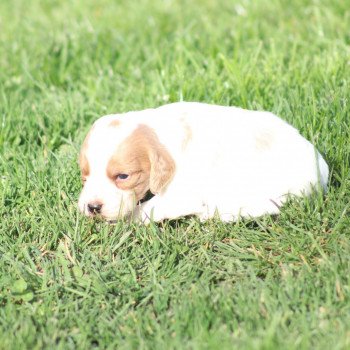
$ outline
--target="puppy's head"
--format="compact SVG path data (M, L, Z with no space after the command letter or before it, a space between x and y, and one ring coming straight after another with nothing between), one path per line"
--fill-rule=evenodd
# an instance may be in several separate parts
M141 124L136 124L110 116L102 118L96 122L84 140L81 150L79 160L83 184L83 188L78 201L80 211L89 217L97 215L109 220L114 220L131 214L140 200L144 198L149 189L154 194L162 192L173 176L175 169L175 164L169 153L159 141L155 132L148 126Z

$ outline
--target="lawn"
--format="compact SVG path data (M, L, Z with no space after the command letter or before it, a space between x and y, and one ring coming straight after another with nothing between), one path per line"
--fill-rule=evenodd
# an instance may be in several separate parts
M0 349L233 349L350 349L350 5L348 1L320 0L192 0L118 0L44 0L0 0ZM87 219L78 214L76 202L81 186L77 157L80 145L93 120L104 114L153 107L180 100L197 101L272 111L300 129L301 133L315 144L330 165L331 175L328 194L289 202L278 217L265 217L226 224L213 220L202 224L194 218L143 227L122 222L112 225Z

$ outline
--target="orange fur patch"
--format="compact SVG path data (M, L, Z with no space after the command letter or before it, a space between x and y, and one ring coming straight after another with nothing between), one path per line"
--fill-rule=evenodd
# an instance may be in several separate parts
M147 191L150 189L152 193L158 193L166 186L171 179L175 170L175 164L169 153L160 143L157 136L153 130L145 125L139 125L137 129L121 144L118 147L113 156L110 160L107 166L107 175L111 180L115 182L118 187L124 190L132 190L135 194L136 200L142 199ZM118 174L127 174L130 176L125 180L119 180L117 177Z
M120 125L120 121L118 120L114 120L110 122L109 125L109 126L114 127L116 127Z
M83 142L80 152L79 158L79 162L82 178L83 180L88 176L90 172L90 168L87 157L86 156L86 152L88 144L88 141L92 130L90 130Z
M184 119L181 119L181 122L183 126L185 134L184 138L182 142L182 149L185 150L189 142L191 141L192 137L192 130L189 125L188 125Z
M270 148L272 141L273 143L273 138L271 134L267 132L263 132L261 133L255 137L255 143L256 149L261 150L267 150Z

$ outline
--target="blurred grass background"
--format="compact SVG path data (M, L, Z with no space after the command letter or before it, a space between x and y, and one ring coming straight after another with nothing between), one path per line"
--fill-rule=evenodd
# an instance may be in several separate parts
M347 349L350 345L349 267L350 235L349 202L350 180L349 106L350 60L350 1L222 0L169 0L111 1L1 0L0 8L0 349L37 348L148 348L153 349L178 348L311 349ZM121 222L114 226L88 220L77 213L76 202L80 188L80 177L76 159L80 144L92 121L104 114L156 106L180 100L191 100L272 111L298 128L325 156L332 171L329 193L323 198L318 197L288 203L279 217L225 224L215 221L203 224L193 219L147 227L138 227Z

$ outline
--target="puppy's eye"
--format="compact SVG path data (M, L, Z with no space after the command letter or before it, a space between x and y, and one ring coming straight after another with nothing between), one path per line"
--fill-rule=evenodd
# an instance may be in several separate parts
M118 179L116 180L125 180L130 176L127 174L118 174L116 178Z

